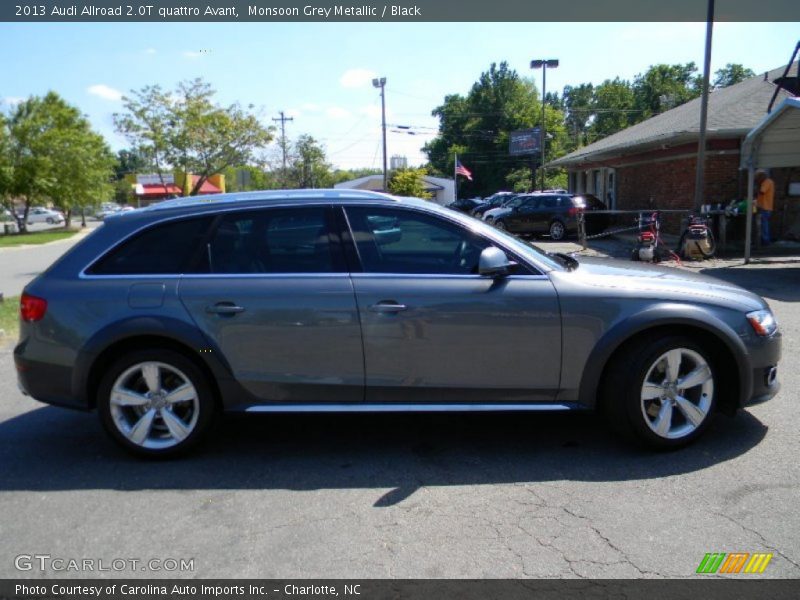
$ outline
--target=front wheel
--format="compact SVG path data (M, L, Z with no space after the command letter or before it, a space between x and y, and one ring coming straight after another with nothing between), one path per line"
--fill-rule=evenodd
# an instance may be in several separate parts
M499 220L494 223L494 226L498 229L502 231L507 231L507 229L506 225L503 220Z
M97 405L101 423L112 438L129 452L145 457L165 457L182 453L199 442L210 426L214 415L214 401L210 387L202 371L187 357L171 350L152 349L134 352L115 362L102 379L98 390Z
M712 355L704 348L689 337L663 335L654 339L643 339L626 349L610 366L605 378L603 405L612 427L621 433L653 448L665 449L682 447L697 439L707 427L715 408L718 376Z

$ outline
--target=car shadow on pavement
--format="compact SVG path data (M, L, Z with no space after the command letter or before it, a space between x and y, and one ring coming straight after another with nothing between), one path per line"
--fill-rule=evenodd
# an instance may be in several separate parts
M777 266L766 268L745 268L741 266L735 267L721 267L700 269L699 272L742 287L770 299L788 302L800 301L800 267Z
M373 506L394 506L422 487L530 483L566 480L600 482L648 479L698 471L740 456L756 446L765 436L768 428L750 413L742 412L734 419L718 415L699 442L681 451L656 453L632 447L614 438L593 413L549 414L488 414L266 415L226 416L204 446L184 458L152 462L131 457L114 445L102 432L95 416L46 406L0 423L0 462L3 466L0 491L51 491L93 489L134 490L165 489L273 489L304 490L362 488L390 488Z

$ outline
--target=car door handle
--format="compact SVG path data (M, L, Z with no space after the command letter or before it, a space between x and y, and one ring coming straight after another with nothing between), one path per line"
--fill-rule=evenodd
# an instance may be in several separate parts
M368 307L371 312L384 313L392 313L399 312L407 310L407 305L401 304L394 301L381 301Z
M245 308L229 302L221 302L216 304L207 306L205 310L207 313L225 315L231 315L244 312Z

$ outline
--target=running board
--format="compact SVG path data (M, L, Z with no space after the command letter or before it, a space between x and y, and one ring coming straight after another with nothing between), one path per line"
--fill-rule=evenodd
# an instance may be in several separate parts
M390 413L405 412L488 412L533 411L563 411L584 409L582 405L566 403L503 404L396 404L271 404L248 406L244 412L279 413L375 413L386 412Z

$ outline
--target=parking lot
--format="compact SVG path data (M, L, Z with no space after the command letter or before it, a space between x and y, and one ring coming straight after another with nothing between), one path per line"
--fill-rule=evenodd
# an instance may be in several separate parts
M22 554L46 554L67 559L193 559L193 571L155 574L159 576L216 577L691 577L707 552L769 552L775 556L761 577L800 577L800 514L795 506L800 488L798 390L800 371L797 342L800 336L800 262L788 259L771 264L733 267L727 262L692 266L754 290L768 299L783 329L782 392L770 402L739 414L737 418L718 417L705 437L689 449L668 453L643 452L616 441L592 414L470 415L291 415L225 419L202 451L180 461L144 462L125 455L104 436L95 416L43 406L17 392L10 347L0 349L0 516L0 577L39 577L41 571L17 571L14 558ZM105 575L152 577L154 572L130 569ZM86 572L45 573L79 578Z

